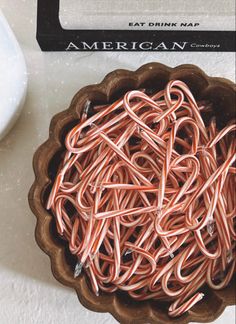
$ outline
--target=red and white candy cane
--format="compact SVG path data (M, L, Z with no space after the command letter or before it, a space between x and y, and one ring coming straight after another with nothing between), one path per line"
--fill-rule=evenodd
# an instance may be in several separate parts
M169 315L173 317L179 316L190 309L204 297L201 288L205 284L214 289L221 289L228 285L235 271L236 208L234 200L234 190L236 177L235 154L236 141L235 136L236 126L234 121L230 121L222 130L218 130L211 103L202 101L198 103L185 83L177 80L171 80L165 88L150 96L143 91L129 91L122 98L111 104L92 107L92 103L88 102L77 125L66 134L65 144L66 148L47 202L47 208L51 210L55 217L58 234L67 241L70 251L78 260L75 271L75 277L79 275L83 268L90 280L91 288L97 296L102 291L109 293L119 290L125 291L136 300L158 299L170 303ZM202 115L207 116L208 124L204 123ZM93 113L88 117L89 108Z

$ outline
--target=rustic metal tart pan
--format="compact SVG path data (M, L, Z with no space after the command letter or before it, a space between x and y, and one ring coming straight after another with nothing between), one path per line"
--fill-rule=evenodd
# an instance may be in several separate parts
M64 148L64 138L69 129L75 125L79 119L82 110L88 100L93 104L97 104L111 102L124 94L127 90L145 88L151 91L163 89L169 80L176 79L184 81L190 88L197 100L208 100L212 102L219 129L223 127L228 121L235 117L235 107L236 85L226 79L209 77L197 67L192 65L183 65L173 68L157 63L151 63L143 66L134 72L125 70L117 70L108 74L100 84L87 86L79 91L73 99L69 108L53 117L50 126L49 139L39 147L34 156L33 163L35 175L35 180L29 193L29 204L37 219L35 234L36 240L41 249L50 257L52 272L55 278L63 284L75 289L81 303L90 310L100 312L109 312L121 323L171 323L210 322L216 319L222 313L226 306L235 304L235 277L231 282L229 286L222 291L214 291L206 287L204 299L193 307L190 311L178 318L172 319L167 314L168 305L162 302L154 301L137 302L133 300L124 293L118 292L111 294L103 293L96 297L89 287L84 273L74 280L75 257L70 254L67 243L61 239L57 233L53 216L46 210L45 205L51 186L56 174L62 152Z

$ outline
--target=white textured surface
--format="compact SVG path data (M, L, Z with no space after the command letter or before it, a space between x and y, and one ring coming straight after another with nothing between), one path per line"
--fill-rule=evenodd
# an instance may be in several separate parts
M68 106L73 95L80 88L88 84L100 81L106 73L116 68L126 68L135 69L144 63L151 61L159 61L172 66L184 63L192 63L198 65L211 75L226 77L233 80L235 71L233 53L212 54L208 53L128 53L92 53L41 53L35 39L36 0L0 0L0 6L14 31L23 49L26 59L29 75L29 87L27 100L21 116L13 129L9 134L0 144L0 324L95 324L113 324L118 323L108 314L101 314L88 311L78 302L75 292L60 285L51 275L49 260L45 254L39 250L34 240L35 219L28 206L27 195L29 188L33 181L33 173L31 165L33 152L48 136L49 121L54 114ZM235 320L234 307L229 307L215 323L220 324L233 324Z
M159 14L166 14L173 13L182 14L183 12L186 14L196 14L223 15L227 15L231 14L234 10L235 5L233 0L227 0L222 7L222 0L200 0L192 2L190 6L188 1L178 0L173 1L173 0L124 0L113 1L109 0L86 0L86 2L83 0L60 0L61 7L66 8L70 8L76 11L81 11L84 13L93 12L97 12L98 14L105 13L125 14L134 13L140 13L147 12L153 14L156 12Z
M225 30L235 30L235 0L229 0L225 1L222 7L222 0L200 0L193 2L189 6L189 1L177 0L124 0L113 1L109 0L60 0L60 11L59 15L62 26L67 29L107 29L111 28L122 29L155 29L155 27L149 27L149 22L162 23L172 22L177 23L176 27L159 27L159 29L172 29L183 30L187 28L181 26L181 22L197 24L197 26L189 27L186 29L211 30L222 30L222 25ZM145 27L129 26L129 22L145 22Z

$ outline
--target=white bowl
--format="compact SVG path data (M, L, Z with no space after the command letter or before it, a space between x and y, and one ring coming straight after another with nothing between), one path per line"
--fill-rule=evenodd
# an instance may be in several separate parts
M26 66L23 54L17 41L8 23L0 10L0 141L5 136L14 124L19 116L25 100L27 85L27 73Z

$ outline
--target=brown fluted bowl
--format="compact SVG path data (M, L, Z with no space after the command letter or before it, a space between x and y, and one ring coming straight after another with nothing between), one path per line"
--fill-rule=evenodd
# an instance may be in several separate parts
M81 303L90 310L101 312L110 312L120 323L172 323L209 322L214 320L222 313L226 306L235 304L234 279L228 287L220 291L214 291L205 287L205 298L185 314L178 318L173 319L169 317L167 311L169 305L156 301L136 302L127 295L121 292L110 294L103 293L98 297L94 295L87 283L85 273L81 274L79 278L74 279L75 257L70 254L68 244L57 235L54 217L45 208L46 201L58 168L61 154L64 149L64 139L67 132L78 122L82 110L88 100L93 104L101 104L113 101L129 90L144 88L153 91L164 89L169 80L176 79L184 81L190 88L197 100L206 100L212 102L217 122L219 128L223 127L228 121L235 117L235 107L236 85L226 79L209 77L197 67L192 65L182 65L175 68L170 68L164 65L156 63L151 63L141 67L137 71L117 70L107 75L100 84L87 86L78 92L73 99L69 108L53 117L50 126L49 139L39 147L34 156L33 164L35 175L35 180L29 193L29 204L37 219L37 224L35 234L36 240L41 249L50 256L53 275L59 281L65 285L75 289Z

